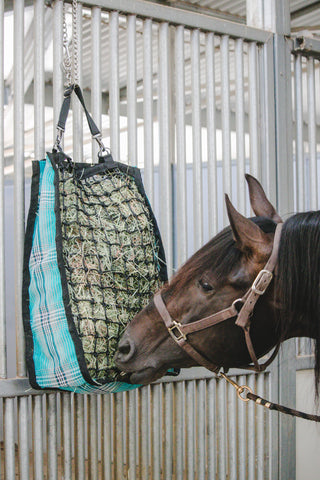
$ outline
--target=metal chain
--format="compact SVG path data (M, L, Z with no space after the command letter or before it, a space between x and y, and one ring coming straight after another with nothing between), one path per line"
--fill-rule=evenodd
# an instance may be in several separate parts
M78 27L77 23L78 15L77 8L78 10L78 0L72 0L72 59L71 57L69 47L69 42L68 35L66 18L67 14L67 7L66 2L64 2L63 15L63 46L65 53L63 61L63 67L65 74L67 87L73 84L79 84L79 62L78 39Z
M67 9L66 3L64 1L63 8L63 46L64 50L63 67L66 79L66 87L70 86L72 83L72 62L69 49L69 43L68 36L66 19Z
M75 84L79 84L79 52L78 48L79 44L78 29L78 11L77 13L78 5L78 0L73 0L72 3L72 36L73 58L73 83Z

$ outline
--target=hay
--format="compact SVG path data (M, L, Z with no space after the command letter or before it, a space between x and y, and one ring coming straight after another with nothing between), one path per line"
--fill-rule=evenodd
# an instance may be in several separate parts
M66 170L59 170L59 185L61 218L63 241L63 255L68 284L71 309L75 325L82 343L87 367L92 378L102 382L118 380L119 371L115 368L113 357L126 324L149 302L151 296L161 285L160 275L159 242L154 233L154 226L144 198L140 193L133 177L117 169L81 180Z

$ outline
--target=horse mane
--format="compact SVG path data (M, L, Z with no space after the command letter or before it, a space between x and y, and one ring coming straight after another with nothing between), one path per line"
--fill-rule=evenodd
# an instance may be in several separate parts
M316 397L320 392L320 267L320 210L295 214L284 223L281 236L278 258L278 275L276 288L281 307L281 314L279 321L282 338L285 338L286 334L292 325L303 325L307 335L315 339L315 377Z

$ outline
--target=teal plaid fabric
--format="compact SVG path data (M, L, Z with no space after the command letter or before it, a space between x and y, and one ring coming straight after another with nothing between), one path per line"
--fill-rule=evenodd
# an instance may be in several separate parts
M28 264L30 279L28 291L29 297L29 314L33 345L33 363L35 380L40 388L56 388L68 390L79 393L95 393L116 392L133 389L139 386L120 382L114 382L101 385L97 382L96 386L87 383L81 372L73 339L70 333L63 300L61 278L57 260L56 241L55 188L54 182L55 172L49 158L39 161L39 182L38 205L37 213L35 217L31 251Z

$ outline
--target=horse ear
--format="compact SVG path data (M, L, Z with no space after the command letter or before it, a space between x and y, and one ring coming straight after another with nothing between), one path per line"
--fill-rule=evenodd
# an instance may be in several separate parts
M262 231L258 225L257 225L251 220L245 217L238 212L232 204L227 194L225 198L228 215L234 239L236 242L237 246L243 253L256 255L260 256L269 253L269 248L270 240L267 234Z
M268 200L262 187L258 180L254 177L246 173L245 177L248 184L249 189L250 201L252 208L254 212L257 216L261 216L269 218L273 220L277 223L281 223L282 221L281 217L278 214L272 204Z

